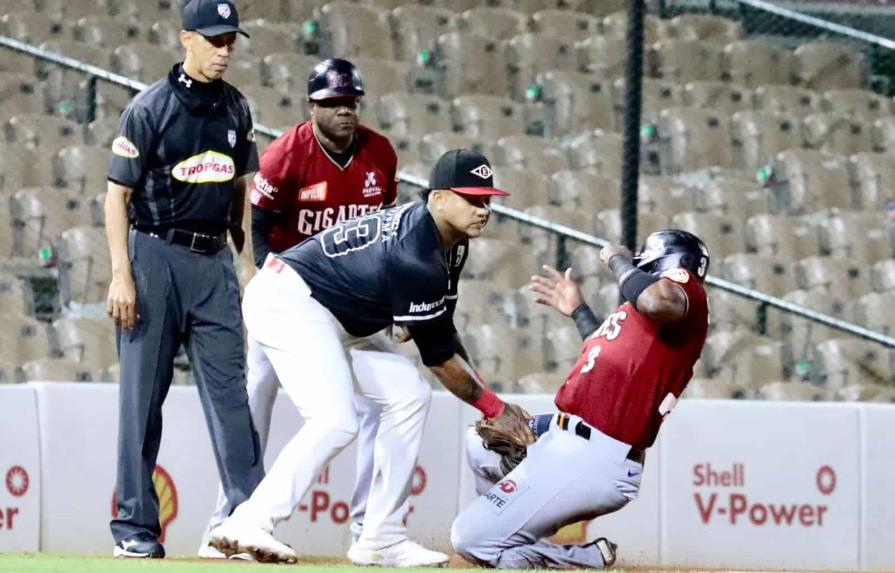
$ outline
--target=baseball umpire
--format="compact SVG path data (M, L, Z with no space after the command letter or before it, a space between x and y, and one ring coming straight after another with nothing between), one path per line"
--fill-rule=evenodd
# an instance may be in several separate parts
M108 297L108 311L118 327L117 342L121 371L118 450L117 516L111 523L117 557L164 557L164 550L159 541L159 506L152 478L161 439L163 404L172 379L174 356L183 343L191 360L224 489L233 507L246 500L264 476L260 446L252 423L245 387L244 345L238 285L226 236L228 228L239 250L245 238L240 227L246 183L244 175L257 169L257 153L250 111L242 94L221 79L232 57L237 34L242 34L235 5L226 0L190 0L184 7L180 40L186 51L185 61L174 66L168 75L136 96L122 113L119 134L113 142L105 210L107 233L113 271Z
M311 120L301 123L278 138L264 151L250 190L252 209L252 241L256 264L260 269L269 253L278 253L335 224L393 206L397 197L397 156L388 139L359 123L357 111L360 99L365 93L361 75L354 65L343 59L328 59L317 64L310 72L307 84L307 97ZM247 386L254 424L259 434L262 450L266 449L271 416L279 384L272 365L255 340L248 337ZM358 484L351 502L352 534L356 538L360 537L374 464L373 455L379 418L378 408L372 402L358 395L356 407L361 420L358 444ZM379 349L388 342L380 340L376 348L366 349L356 347L351 350L352 358L374 363L363 370L370 376L386 375L392 378L412 378L411 385L423 384L413 363L394 353L383 356ZM230 514L229 503L221 490L215 512L210 521L199 552L200 557L219 558L225 556L207 543L207 534ZM417 407L427 408L430 394L419 389L408 394L423 402ZM403 519L406 508L396 508L394 519Z
M354 564L407 567L444 564L448 556L427 550L407 539L405 525L379 517L405 504L420 445L425 412L407 407L393 380L364 377L363 366L351 361L345 350L391 324L407 325L425 363L452 393L477 408L526 444L533 438L523 409L503 402L481 382L464 357L452 320L459 275L467 254L468 239L480 236L488 221L490 196L507 194L493 187L491 167L483 156L467 149L444 153L432 170L427 200L384 210L331 228L276 257L272 256L246 288L244 307L247 329L271 361L283 387L304 417L306 423L284 448L257 491L209 536L211 543L226 553L249 552L262 560L295 562L296 554L270 535L275 525L289 516L325 465L357 436L358 426L353 397L355 387L382 407L376 451L381 470L371 487L363 534L347 553Z
M500 462L481 440L492 431L467 435L467 456L476 476L480 497L457 517L450 532L455 551L470 561L498 568L604 568L614 564L617 547L603 537L584 545L558 545L544 540L566 525L616 511L638 496L646 449L653 444L663 420L671 411L692 376L694 364L700 356L708 329L708 305L703 283L709 263L708 250L697 237L680 229L652 232L633 261L629 249L611 244L601 251L600 258L614 272L625 300L598 328L569 273L561 274L548 266L546 277L533 277L532 289L540 295L538 301L576 319L585 341L580 357L555 397L558 414L537 416L532 422L539 440L527 447L527 456L513 469ZM482 489L484 481L497 481L489 490Z

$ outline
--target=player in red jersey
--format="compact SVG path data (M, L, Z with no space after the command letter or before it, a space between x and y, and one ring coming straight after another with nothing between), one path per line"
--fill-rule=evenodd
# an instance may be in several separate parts
M566 525L613 512L637 497L647 448L653 444L663 419L669 414L689 381L707 335L709 309L703 282L710 262L706 247L696 236L681 230L661 230L650 235L635 258L626 247L611 245L601 250L601 259L615 274L625 301L599 325L567 270L564 275L548 267L546 277L533 277L532 287L541 302L574 319L585 341L581 354L555 398L559 414L538 416L531 422L538 440L528 448L527 458L503 477L495 453L484 449L480 438L473 432L467 436L467 457L476 475L480 497L457 517L452 528L452 545L465 559L499 568L606 568L615 562L616 546L603 538L581 545L558 545L544 540ZM482 486L488 480L496 483L489 489Z
M277 254L334 225L393 206L397 198L397 155L387 138L360 124L357 109L365 88L358 70L347 60L332 59L321 62L309 73L308 98L311 121L301 123L277 139L265 150L250 190L252 209L252 245L256 266L261 267L270 253ZM359 419L357 481L351 502L352 536L355 542L361 539L374 548L403 541L399 562L418 567L447 561L447 556L407 541L402 522L408 510L407 506L375 510L383 503L376 503L368 513L368 502L375 463L373 455L382 417L382 406L358 394L354 400ZM388 382L387 400L391 405L389 416L402 415L409 421L422 423L428 411L431 389L412 362L399 355L386 333L379 333L354 346L348 354L362 377ZM272 411L279 385L274 368L256 341L249 336L247 388L254 423L259 435L262 451L266 450ZM208 533L228 516L231 510L222 495L210 521L198 555L223 559L224 554L208 544ZM397 470L381 481L384 500L410 487L413 466L403 475Z

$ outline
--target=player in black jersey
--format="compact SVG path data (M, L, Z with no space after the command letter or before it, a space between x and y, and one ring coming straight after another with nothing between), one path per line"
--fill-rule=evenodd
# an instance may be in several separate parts
M349 353L351 346L393 324L407 327L423 360L449 391L528 442L533 440L527 423L528 415L521 407L503 402L485 386L469 364L453 324L458 279L467 255L468 239L480 236L490 217L490 196L508 194L493 187L492 170L486 158L468 149L446 152L433 168L424 201L389 209L333 227L276 256L272 256L247 287L243 307L248 333L263 347L286 391L305 419L305 424L286 446L254 494L210 535L210 542L225 553L248 552L263 560L293 562L296 553L269 535L275 524L289 516L327 463L356 437L357 425L353 399L355 380L359 391L383 406L374 475L382 475L371 487L362 537L349 549L348 557L356 564L406 567L444 564L448 556L425 549L408 539L401 521L388 518L399 508L405 508L418 452L426 411L409 411L393 378L363 371Z

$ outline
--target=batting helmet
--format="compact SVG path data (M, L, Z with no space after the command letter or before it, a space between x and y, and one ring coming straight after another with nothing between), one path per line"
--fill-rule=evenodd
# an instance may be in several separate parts
M634 257L634 264L643 271L652 274L658 274L670 268L684 268L696 275L700 281L705 279L710 261L708 250L702 241L694 235L686 231L674 229L667 229L654 232L647 237L641 249Z
M341 59L327 59L317 64L312 70L308 79L308 100L312 101L340 97L359 97L365 94L362 78L356 68L351 62Z

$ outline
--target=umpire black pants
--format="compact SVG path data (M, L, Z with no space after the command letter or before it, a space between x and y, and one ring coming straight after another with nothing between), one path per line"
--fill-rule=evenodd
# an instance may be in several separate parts
M162 426L162 406L172 381L174 357L182 343L185 347L192 365L224 492L233 508L248 498L263 477L263 459L257 434L252 423L246 390L244 340L238 284L229 248L207 256L131 229L129 237L129 252L136 286L139 321L134 330L118 330L117 340L120 368L120 386L117 493L117 517L111 521L111 529L116 542L143 531L160 536L159 502L152 479L161 440Z

